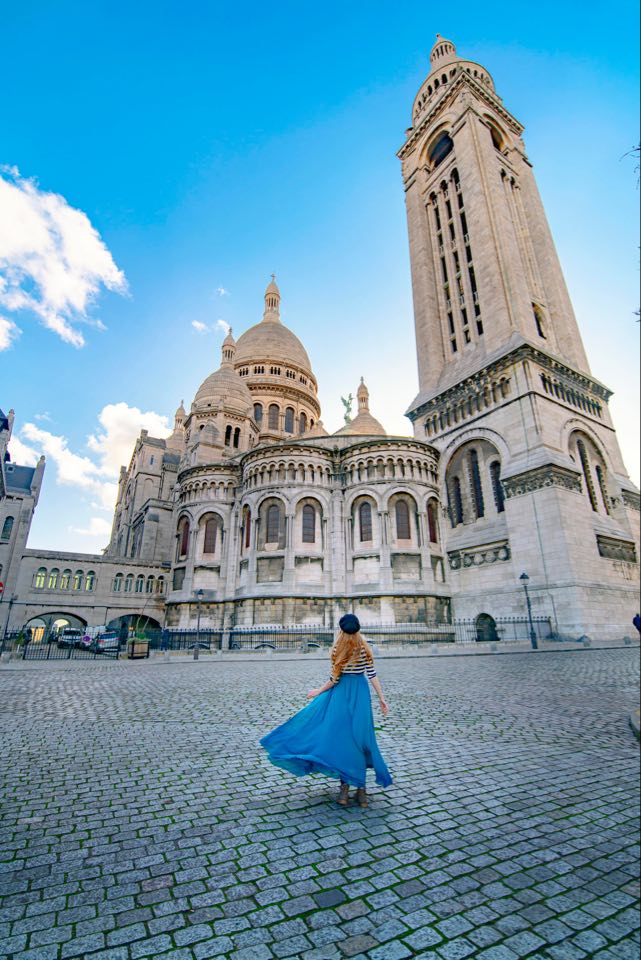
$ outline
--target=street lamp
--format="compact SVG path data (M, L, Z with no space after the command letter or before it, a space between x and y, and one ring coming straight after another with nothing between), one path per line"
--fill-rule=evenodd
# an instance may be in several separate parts
M532 649L537 650L538 648L538 644L536 634L533 623L532 614L531 602L528 589L529 576L524 571L519 578L523 585L525 592L527 606L529 626L530 638Z
M200 589L196 591L197 607L197 631L196 642L194 649L193 659L196 660L199 658L200 639L201 606L203 597L204 597L204 591Z

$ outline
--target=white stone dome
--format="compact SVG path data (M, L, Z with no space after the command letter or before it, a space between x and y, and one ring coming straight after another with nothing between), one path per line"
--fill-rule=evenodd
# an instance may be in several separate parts
M205 379L195 394L193 407L197 409L222 406L242 413L252 409L253 399L249 388L233 369L236 346L230 330L224 341L222 351L223 358L220 368Z
M311 363L308 355L299 338L280 321L280 292L273 274L272 279L265 292L265 308L262 321L253 326L240 336L236 344L235 367L253 362L270 361L285 365L289 363L311 374Z

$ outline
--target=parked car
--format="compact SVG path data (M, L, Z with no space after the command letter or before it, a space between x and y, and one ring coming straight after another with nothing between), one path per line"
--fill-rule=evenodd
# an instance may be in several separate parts
M103 652L118 650L120 645L119 636L117 632L110 632L97 635L92 642L91 648L97 653L105 653Z
M58 634L57 641L57 645L59 648L68 647L76 647L82 639L83 635L83 631L75 628L65 628Z

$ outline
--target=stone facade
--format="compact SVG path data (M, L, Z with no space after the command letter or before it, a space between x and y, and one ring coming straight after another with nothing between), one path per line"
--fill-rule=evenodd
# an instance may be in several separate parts
M200 386L188 411L181 402L170 438L158 439L141 432L128 467L122 468L110 542L103 557L25 550L26 537L44 467L4 469L0 518L22 503L18 534L0 544L11 614L4 622L12 628L38 616L48 628L64 615L92 625L142 617L172 627L248 625L313 624L333 627L342 612L351 608L366 622L401 623L468 618L522 617L526 611L519 575L527 571L534 614L548 618L560 634L622 636L638 605L639 495L627 476L607 406L611 393L591 373L522 137L523 127L505 108L486 69L457 55L452 43L439 37L431 53L431 69L416 98L405 143L399 152L406 195L420 390L408 411L415 437L390 437L369 409L369 392L361 380L357 415L330 437L322 424L316 377L303 343L280 319L281 294L273 276L265 292L263 318L235 340L230 331L223 344L221 364ZM3 417L5 445L12 425Z
M518 579L522 571L528 572L535 614L550 615L561 633L598 632L605 636L626 633L638 605L639 496L626 473L608 409L611 392L592 376L521 134L523 129L497 96L491 76L481 65L459 58L452 43L438 36L431 54L431 70L414 103L413 124L399 153L405 185L413 284L420 391L408 411L417 438L426 439L440 451L440 488L449 513L446 536L454 608L459 615L476 616L481 594L490 613L508 615L524 611Z

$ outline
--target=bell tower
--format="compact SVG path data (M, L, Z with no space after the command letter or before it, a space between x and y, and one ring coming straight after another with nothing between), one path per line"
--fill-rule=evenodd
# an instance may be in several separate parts
M520 572L528 571L539 614L550 617L560 633L588 632L607 621L620 636L632 604L631 583L638 580L639 495L627 476L608 409L611 391L592 376L523 138L523 126L504 106L487 69L458 55L453 43L438 35L430 55L430 70L413 103L411 125L399 153L406 198L420 391L407 412L417 437L441 449L449 561L457 616L475 616L480 590L492 616L520 614L521 598L516 585ZM595 590L600 593L601 611L585 612L594 605Z

